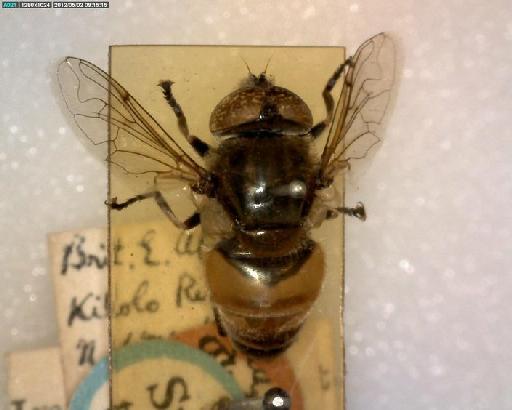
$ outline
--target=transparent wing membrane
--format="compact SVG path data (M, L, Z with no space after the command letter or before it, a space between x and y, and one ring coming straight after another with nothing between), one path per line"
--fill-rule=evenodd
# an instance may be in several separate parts
M208 172L188 155L173 138L137 101L124 87L97 66L83 59L68 57L58 66L58 81L67 108L81 132L95 145L111 142L111 150L108 160L130 174L143 174L152 173L161 174L194 183L207 176Z
M391 93L395 79L395 55L394 44L390 37L384 33L380 33L364 42L352 57L343 77L342 91L338 100L334 117L321 158L321 172L320 179L330 181L340 169L347 167L351 160L364 158L371 149L381 141L378 131L379 127L383 123L384 117L391 100Z

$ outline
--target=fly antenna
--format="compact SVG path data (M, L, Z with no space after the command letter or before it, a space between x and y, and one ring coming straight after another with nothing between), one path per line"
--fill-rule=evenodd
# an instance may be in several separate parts
M262 74L265 76L266 76L267 70L271 61L271 58L272 60L274 54L272 54L268 59L267 64L266 62L265 68Z
M248 64L245 59L241 56L240 57L241 59L244 63L250 75L254 80L256 77L252 72Z

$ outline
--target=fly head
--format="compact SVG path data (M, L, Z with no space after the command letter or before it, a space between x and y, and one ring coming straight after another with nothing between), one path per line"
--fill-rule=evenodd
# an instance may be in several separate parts
M210 130L212 134L221 137L242 134L257 134L266 133L290 135L300 135L307 134L313 125L313 119L310 109L300 97L288 89L276 86L263 73L258 76L251 74L241 87L223 98L214 109L210 118Z

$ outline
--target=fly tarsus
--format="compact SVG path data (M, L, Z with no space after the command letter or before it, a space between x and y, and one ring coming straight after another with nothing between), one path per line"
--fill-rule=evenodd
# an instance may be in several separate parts
M354 217L362 221L365 221L367 216L365 208L363 203L358 202L355 207L339 207L329 210L327 214L327 219L335 219L338 215L342 214Z
M153 198L157 204L168 219L177 227L181 229L192 229L200 224L200 216L198 212L195 212L184 221L179 220L164 197L159 190L137 195L123 202L119 203L115 197L104 203L111 209L120 211L135 203L143 200Z

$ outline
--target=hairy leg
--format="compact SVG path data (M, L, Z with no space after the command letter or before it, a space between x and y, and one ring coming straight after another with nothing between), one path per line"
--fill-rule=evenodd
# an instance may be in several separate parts
M349 58L339 65L335 71L329 79L325 86L322 94L326 108L327 113L326 118L318 123L312 127L311 131L311 135L315 137L319 136L330 123L332 119L334 111L335 106L334 101L332 94L332 90L336 84L342 74L348 66L352 63L352 59Z
M181 107L175 98L173 94L171 89L173 82L169 80L164 80L159 83L159 85L162 89L165 98L168 103L172 109L176 116L178 121L178 125L181 132L197 153L201 156L205 156L208 152L210 150L210 146L196 136L190 135L185 115Z
M191 229L200 224L200 216L198 212L194 212L191 216L184 221L179 220L159 190L155 190L144 194L140 194L120 203L117 202L117 197L105 203L112 209L117 210L122 210L135 203L143 200L153 198L157 204L169 220L177 227L181 229Z

